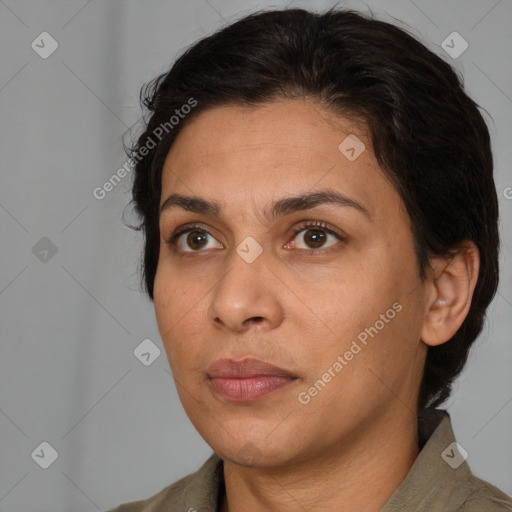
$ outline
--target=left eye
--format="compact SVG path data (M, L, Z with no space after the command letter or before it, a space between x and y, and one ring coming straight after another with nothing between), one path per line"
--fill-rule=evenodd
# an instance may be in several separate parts
M315 249L329 247L335 244L342 239L338 234L324 227L312 226L305 226L295 231L295 241L293 241L293 247L301 249ZM299 236L302 232L303 234Z

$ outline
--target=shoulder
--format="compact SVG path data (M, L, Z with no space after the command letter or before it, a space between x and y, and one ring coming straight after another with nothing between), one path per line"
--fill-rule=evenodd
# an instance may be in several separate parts
M214 510L215 508L220 485L223 480L222 461L217 455L212 454L202 466L195 472L185 476L152 496L142 500L125 503L106 512L158 512L174 510L186 511L196 509L189 504L200 505L206 510Z
M459 512L508 512L512 511L512 499L499 489L488 482L482 480L472 475L471 482L472 491L467 498L459 510Z
M157 510L165 504L166 507L172 506L176 506L184 490L192 480L196 474L189 474L181 479L161 490L161 491L150 497L142 500L122 504L115 508L106 512L152 512Z

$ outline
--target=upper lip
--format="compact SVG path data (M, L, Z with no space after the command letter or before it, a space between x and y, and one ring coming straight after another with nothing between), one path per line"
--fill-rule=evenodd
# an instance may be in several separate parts
M296 378L296 376L285 370L276 366L257 359L248 358L238 361L227 359L221 359L213 363L207 370L208 378L248 378L260 376L278 376L292 378Z

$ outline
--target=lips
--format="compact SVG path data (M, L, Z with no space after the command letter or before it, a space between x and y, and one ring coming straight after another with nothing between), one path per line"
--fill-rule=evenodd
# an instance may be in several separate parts
M295 381L298 377L283 369L256 359L246 359L239 361L228 359L218 360L208 368L207 373L210 386L213 392L225 400L233 402L247 402L256 400L270 393L280 389Z

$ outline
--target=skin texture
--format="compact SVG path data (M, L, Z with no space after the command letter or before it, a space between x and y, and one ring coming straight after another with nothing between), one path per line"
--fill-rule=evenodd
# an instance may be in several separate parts
M163 170L161 205L172 192L218 202L219 215L193 213L176 206L166 209L160 217L161 246L154 290L154 303L157 322L182 403L195 428L223 461L227 495L221 502L223 511L258 510L379 510L405 477L418 453L416 403L427 347L448 341L466 316L478 273L478 252L471 244L456 258L434 258L427 279L420 280L408 214L398 194L375 161L365 125L338 116L310 99L276 100L254 108L226 106L201 113L182 129L168 155ZM256 358L287 370L297 377L291 384L250 403L229 403L215 394L208 384L207 367L221 358L239 359ZM362 205L367 214L353 207L327 203L269 220L265 215L275 201L294 195L310 194L323 189L335 190ZM346 364L306 403L299 402L298 395L308 391L349 350L356 337L383 317L388 320ZM173 245L167 242L173 231L191 222L208 232L203 248L187 244L187 232ZM366 144L362 154L351 162L337 147L351 133ZM249 236L262 247L262 253L250 264L235 249ZM304 221L320 221L342 236L341 240L317 227L293 233ZM324 245L317 247L311 241L311 235L326 235ZM395 304L401 308L390 320L386 313Z

